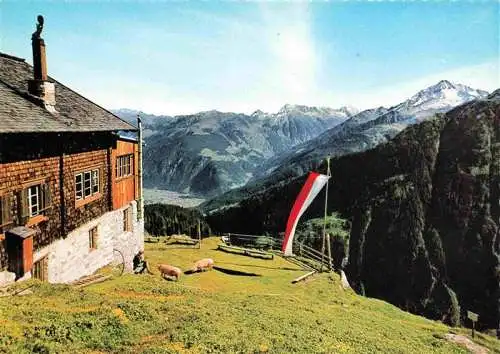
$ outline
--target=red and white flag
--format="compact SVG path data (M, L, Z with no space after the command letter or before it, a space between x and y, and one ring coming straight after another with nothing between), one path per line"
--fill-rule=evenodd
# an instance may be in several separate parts
M296 199L288 219L286 229L284 240L282 246L282 251L286 257L292 255L292 245L296 227L301 216L310 205L314 199L325 185L330 177L330 176L325 175L314 172L311 171L305 183Z

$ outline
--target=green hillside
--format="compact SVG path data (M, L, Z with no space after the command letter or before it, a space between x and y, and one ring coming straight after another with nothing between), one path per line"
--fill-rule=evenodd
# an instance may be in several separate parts
M467 353L466 349L443 339L446 332L465 333L463 329L452 329L442 324L404 312L383 301L361 297L350 290L343 290L338 275L324 273L294 285L289 282L306 272L279 257L269 260L257 259L216 251L217 238L203 239L202 249L170 248L163 243L146 244L146 257L153 267L154 275L127 275L79 289L64 285L52 285L33 282L33 295L0 297L0 352L17 353L241 353ZM178 283L161 279L155 264L165 262L176 265L185 270L201 257L212 257L218 266L260 274L260 277L233 276L214 270L208 272L182 276ZM499 348L499 341L481 334L475 339L493 352ZM23 288L30 283L23 283L16 286Z

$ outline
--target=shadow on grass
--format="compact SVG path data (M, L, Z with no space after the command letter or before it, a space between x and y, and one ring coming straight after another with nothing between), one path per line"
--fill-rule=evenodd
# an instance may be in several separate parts
M263 276L260 274L254 273L241 271L237 270L220 267L217 266L213 266L213 269L220 272L231 275L244 276ZM189 275L197 273L203 273L203 271L200 271L191 269L189 270L184 271L184 274Z
M274 267L255 265L241 264L226 262L216 262L219 264L232 265L246 267L253 267L266 269L279 270L299 271L302 269L283 267Z
M213 266L213 270L214 269L223 273L231 275L246 276L261 276L261 274L252 273L248 272L240 271L232 269L224 268L216 266Z

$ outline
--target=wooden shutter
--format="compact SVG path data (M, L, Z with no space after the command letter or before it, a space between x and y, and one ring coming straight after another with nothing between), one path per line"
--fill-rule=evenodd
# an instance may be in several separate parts
M28 189L23 189L17 193L18 216L18 223L21 225L25 225L28 220L29 216L30 216L28 198Z
M51 196L50 185L47 183L46 183L41 186L42 198L42 202L43 204L41 209L45 210L51 207Z
M0 225L4 225L9 223L12 221L11 204L11 196L9 194L2 196L0 199L0 212L1 210L0 219Z

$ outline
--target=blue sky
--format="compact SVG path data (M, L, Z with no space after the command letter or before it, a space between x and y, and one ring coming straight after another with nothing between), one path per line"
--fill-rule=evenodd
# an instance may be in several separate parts
M12 1L0 0L0 51L25 58L31 63L30 37L35 28L37 13L45 16L45 27L42 36L46 41L49 74L107 108L127 107L153 113L180 114L214 109L249 113L257 109L274 112L286 103L339 107L345 104L363 108L395 104L441 79L446 79L490 91L500 86L499 69L499 3L495 1L471 1L457 2L433 1L421 2L315 1L311 2L291 1L284 2L214 1Z

